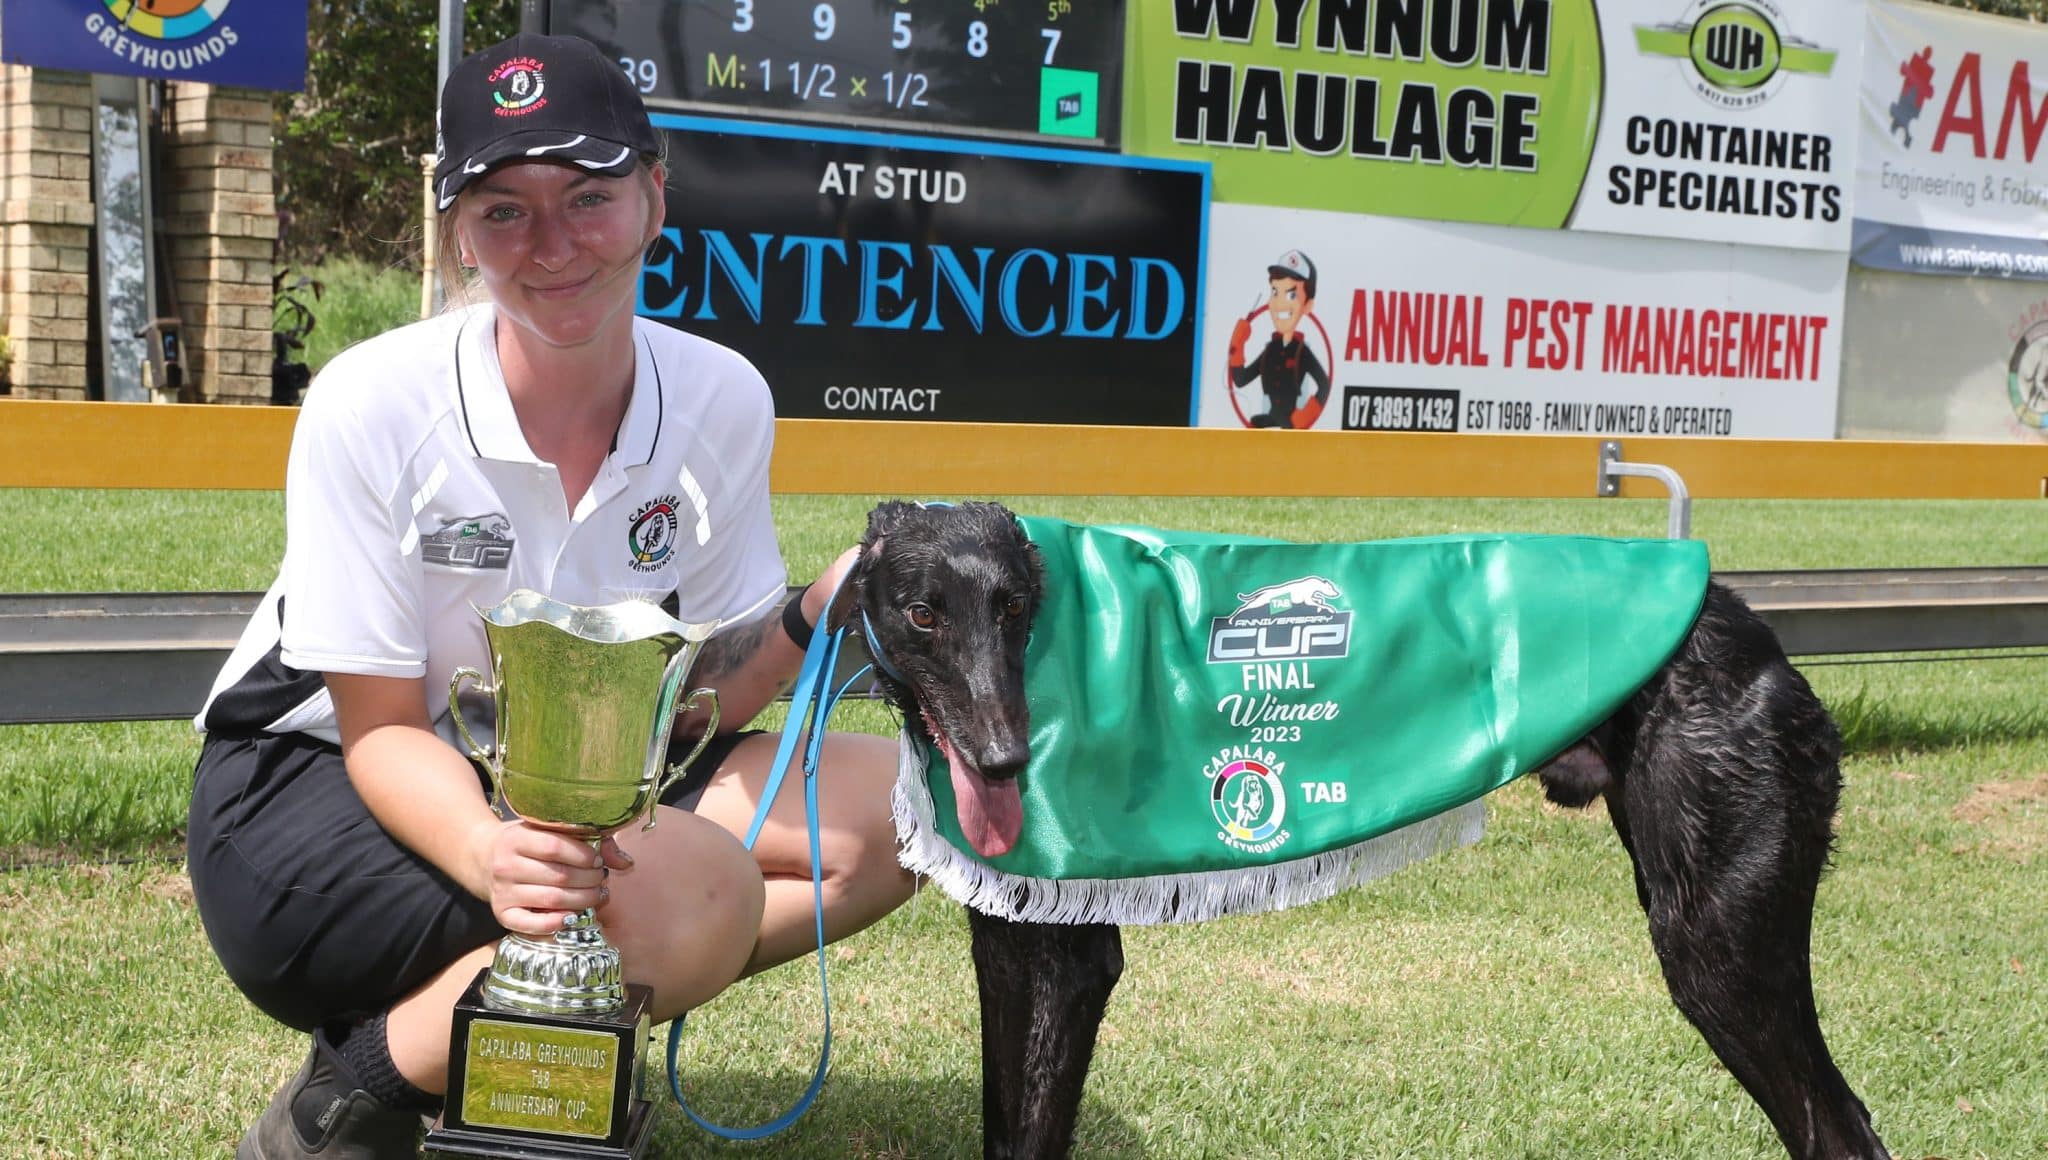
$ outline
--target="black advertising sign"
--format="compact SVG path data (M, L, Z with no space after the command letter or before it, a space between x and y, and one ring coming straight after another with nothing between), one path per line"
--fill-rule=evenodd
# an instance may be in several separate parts
M1115 146L1121 124L1124 0L912 0L797 3L775 0L552 0L549 31L583 36L618 60L650 105L682 111L858 124L897 130L1003 136L1066 145Z
M1209 173L1206 165L992 143L912 138L751 122L656 116L670 148L666 222L642 273L638 312L730 346L751 359L769 381L782 417L995 421L1182 426L1192 424L1202 298Z

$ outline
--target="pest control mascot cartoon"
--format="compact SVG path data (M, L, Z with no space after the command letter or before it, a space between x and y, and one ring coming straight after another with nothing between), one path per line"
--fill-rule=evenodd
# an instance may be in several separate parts
M1231 337L1228 372L1232 388L1244 388L1257 379L1266 397L1267 410L1245 417L1246 424L1256 428L1311 429L1324 409L1331 391L1328 371L1305 340L1302 324L1312 320L1318 280L1314 263L1299 249L1288 251L1267 268L1270 292L1266 302L1236 322ZM1246 345L1255 319L1261 313L1269 315L1272 336L1253 362L1247 359ZM1304 385L1314 383L1313 397L1304 398Z

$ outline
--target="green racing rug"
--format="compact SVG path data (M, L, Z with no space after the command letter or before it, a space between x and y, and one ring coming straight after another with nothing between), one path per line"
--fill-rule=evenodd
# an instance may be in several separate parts
M1673 654L1700 611L1709 570L1705 546L1695 541L1475 534L1328 545L1020 517L1046 564L1046 586L1025 658L1033 756L1013 785L1020 808L960 801L942 754L906 736L894 803L903 863L973 909L1025 922L1138 924L1193 921L1310 903L1482 835L1482 795L1540 766L1605 719ZM988 817L1011 819L1016 833L987 837Z

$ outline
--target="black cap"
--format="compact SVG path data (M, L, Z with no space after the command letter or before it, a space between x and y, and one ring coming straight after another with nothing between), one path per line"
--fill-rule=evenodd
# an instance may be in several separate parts
M468 56L455 66L443 87L437 121L435 178L438 210L447 211L467 183L503 162L529 158L570 163L613 178L631 172L640 155L659 153L659 141L637 91L622 69L589 42L577 37L519 34Z
M1314 263L1301 250L1295 249L1285 253L1274 263L1269 266L1269 278L1283 277L1303 281L1305 298L1313 299L1316 295L1317 277Z

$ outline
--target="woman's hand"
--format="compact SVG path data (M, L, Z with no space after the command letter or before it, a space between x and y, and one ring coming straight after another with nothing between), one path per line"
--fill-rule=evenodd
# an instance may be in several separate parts
M847 549L808 587L803 596L803 611L806 621L814 626L820 625L830 600L859 559L860 547L856 545Z
M512 820L481 827L478 837L484 859L489 901L499 924L516 933L541 936L560 931L571 916L585 909L602 908L610 897L606 880L613 869L630 869L631 859L609 835L596 850L579 838Z

